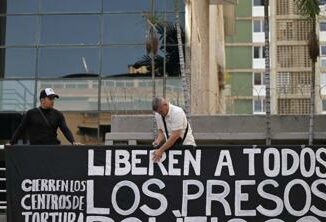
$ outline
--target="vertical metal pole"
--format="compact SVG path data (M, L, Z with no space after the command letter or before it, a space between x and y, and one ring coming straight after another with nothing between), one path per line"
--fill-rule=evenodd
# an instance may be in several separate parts
M175 1L175 5L176 23L177 35L178 46L179 58L180 68L182 85L183 89L185 106L185 112L187 116L188 120L190 117L190 99L189 88L190 88L187 84L187 79L185 66L185 62L183 49L183 45L181 31L179 13L179 1L177 0Z
M313 55L311 55L312 63L311 83L311 91L310 106L309 125L309 130L308 143L309 145L313 145L314 135L314 125L315 107L315 102L316 104L315 97L316 93L315 90L316 86L315 85L315 77L317 57L313 57ZM315 16L312 20L313 25L312 29L311 38L313 37L312 41L311 39L311 44L317 42L316 29L316 18Z
M271 119L270 98L270 66L269 39L269 0L265 0L264 5L264 15L265 35L265 68L266 98L266 145L271 145Z
M153 47L153 43L151 40L151 50L150 54L151 60L151 65L152 83L152 94L153 100L156 96L156 91L155 74L155 52L154 54L155 49ZM157 135L157 129L155 117L154 113L152 117L153 131L153 137L154 141ZM154 16L154 0L151 0L151 17L153 20ZM151 32L148 33L151 35ZM150 29L152 28L151 26ZM151 36L150 37L151 39Z
M101 138L100 129L101 111L101 97L102 79L102 63L103 45L103 36L104 30L103 23L104 25L103 18L103 0L101 2L100 22L100 38L99 57L99 61L100 61L99 65L98 84L98 100L97 115L98 113L97 120L98 129L97 132L97 144L99 144L101 143L100 136Z
M37 87L39 76L38 68L39 58L39 47L40 43L41 29L41 17L42 15L40 14L41 10L41 1L39 0L38 3L38 15L37 17L38 21L36 38L36 54L35 59L36 57L35 66L35 79L33 102L33 107L36 107L37 105L38 98L37 91L38 85Z
M166 83L167 79L166 66L166 30L167 20L166 15L166 11L165 9L164 16L164 22L163 20L164 29L163 44L164 49L163 66L163 97L166 98Z

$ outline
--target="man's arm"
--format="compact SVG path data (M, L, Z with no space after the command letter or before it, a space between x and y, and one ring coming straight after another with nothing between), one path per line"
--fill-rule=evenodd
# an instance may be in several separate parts
M159 149L155 150L153 158L153 161L156 162L160 160L162 156L165 151L171 148L181 135L181 130L177 130L173 131L168 139Z
M159 129L158 131L158 135L156 139L155 139L153 143L154 147L155 147L161 144L161 143L164 139L164 135L162 129Z
M62 115L61 120L59 126L60 129L68 141L73 145L83 145L82 143L76 142L71 131L70 130L67 126L65 119L63 115L64 114L60 114Z
M62 132L68 141L72 144L76 143L75 142L75 140L72 133L69 128L68 128L64 117L62 113L60 113L60 116L59 127Z

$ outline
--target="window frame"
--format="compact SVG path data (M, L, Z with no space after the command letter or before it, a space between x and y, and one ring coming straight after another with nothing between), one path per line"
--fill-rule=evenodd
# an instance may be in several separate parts
M253 7L257 7L264 6L264 0L254 0L252 1ZM260 1L260 4L256 4L256 1Z
M326 45L321 44L320 47L320 56L322 57L326 57Z
M266 101L265 97L258 97L257 99L257 97L253 99L253 114L265 114L266 112L266 104L265 106ZM260 110L256 110L256 101L260 106Z
M326 99L322 99L321 104L322 102L321 106L322 112L324 114L326 114Z
M253 22L253 33L260 33L264 32L264 20L262 19L254 19ZM255 24L256 23L259 22L259 31L256 31L255 28L256 27Z
M319 26L320 32L326 32L326 20L321 21L319 22ZM325 29L322 29L322 27L325 27Z
M253 72L253 84L254 86L258 86L265 85L265 73L263 72ZM256 76L257 76L259 75L260 80L260 84L256 84Z
M253 59L265 59L265 46L253 46ZM259 51L258 52L258 57L255 57L255 49L257 49L257 47Z

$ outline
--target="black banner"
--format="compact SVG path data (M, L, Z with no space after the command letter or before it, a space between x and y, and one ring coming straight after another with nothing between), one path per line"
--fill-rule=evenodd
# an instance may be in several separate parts
M234 146L186 147L172 149L163 155L162 162L153 163L151 159L153 150L146 146L86 147L46 146L12 146L6 148L7 188L8 209L7 216L9 222L74 222L183 222L234 222L257 221L281 222L326 221L326 149L322 147L264 147Z

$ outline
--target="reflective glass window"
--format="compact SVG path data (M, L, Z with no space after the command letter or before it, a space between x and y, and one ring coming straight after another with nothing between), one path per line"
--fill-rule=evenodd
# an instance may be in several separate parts
M6 23L5 28L6 26L5 33L5 39L1 39L0 42L1 45L31 45L36 44L37 35L36 37L37 29L37 16L5 16L7 17L2 16L1 18L0 16L1 23Z
M323 59L322 57L321 62L321 66L322 68L326 68L326 59Z
M254 113L258 113L265 112L265 99L254 99Z
M321 73L320 76L320 94L322 95L326 95L326 73Z
M185 10L184 0L157 0L155 2L157 9L157 10L161 9L165 11L175 12L176 5L179 9L179 12L184 12ZM176 4L177 2L175 1L178 1L178 6Z
M262 20L255 20L253 21L254 27L254 32L264 32L264 21Z
M265 47L261 46L255 46L253 47L254 53L253 51L254 55L255 60L256 59L265 58Z
M36 13L38 10L38 0L0 0L1 3L0 4L1 8L7 8L7 13Z
M105 47L103 48L102 67L102 72L104 76L109 75L115 75L128 74L129 72L129 66L133 65L133 64L142 59L142 58L146 53L145 47L146 46L143 45L139 46L119 46Z
M168 76L179 76L180 74L180 65L179 50L178 46L167 46L167 53L165 54L166 60L166 71ZM184 53L184 57L185 59L185 55Z
M125 11L137 11L141 12L150 10L150 1L146 0L137 0L137 2L136 2L133 0L118 0L120 1L114 0L104 0L103 3L103 10L106 11L111 12L118 11L122 12L121 11L127 12Z
M320 30L321 32L325 32L326 30L326 21L321 21L320 24Z
M261 100L254 100L254 112L261 112L262 111L262 107Z
M152 81L151 77L147 77L141 78L114 78L106 79L102 80L101 101L101 110L106 110L120 112L118 111L132 110L136 111L147 110L151 110L152 96ZM184 106L183 93L181 79L179 78L168 78L166 82L166 95L172 103L177 105ZM163 88L163 82L162 78L157 78L155 82L156 82L156 95L162 96Z
M320 0L319 3L319 5L325 5L326 4L326 0Z
M262 83L262 73L254 73L254 85L261 85Z
M152 97L151 88L152 90L151 83L151 78L136 78L138 79L130 78L115 78L113 79L106 79L102 81L101 102L101 110L117 111L132 110L150 110ZM149 82L148 86L144 87L138 84L144 82ZM128 85L128 87L125 86Z
M320 79L321 87L325 87L326 85L326 73L321 73L320 75Z
M99 12L101 8L101 0L42 0L41 3L41 11L44 12Z
M25 111L32 108L34 105L33 106L34 96L34 89L35 81L31 80L21 80L17 81L9 80L4 80L0 81L0 111Z
M41 44L95 44L99 43L100 37L100 23L99 16L93 15L53 15L49 16L42 16L41 23Z
M326 56L326 45L321 45L320 48L320 55L322 56Z
M104 16L104 43L109 44L113 44L136 43L145 43L146 33L149 28L149 24L146 20L142 14L110 14ZM157 13L156 16L158 21L162 23L167 22L170 24L175 24L175 13ZM185 20L184 13L180 13L180 23L183 30L184 28Z
M145 0L137 0L137 2L134 1L136 0L103 0L103 5L104 11L110 11L108 12L119 11L138 11L142 12L151 10L151 1ZM175 11L175 1L177 0L153 0L154 7L154 11ZM184 11L184 1L182 0L178 0L179 2L179 10L180 12Z
M118 44L129 43L137 43L142 44L145 42L146 30L146 26L147 26L145 18L140 14L110 14L104 16L104 43L109 44L115 44L120 43Z
M38 94L43 89L49 87L53 88L60 97L59 99L55 100L55 107L62 111L68 111L97 110L98 106L98 80L78 80L66 79L64 80L59 80L53 81L43 80L38 82ZM87 85L87 89L78 87L80 85Z
M170 23L175 24L176 22L176 14L174 13L163 13L159 15L159 19L160 18L164 21L166 21ZM179 21L182 28L184 29L185 25L185 14L183 13L179 13Z
M264 0L254 0L254 6L264 6Z
M36 49L34 48L6 48L5 51L5 77L34 77L35 75L36 53Z
M258 20L254 20L254 32L261 32L260 27L260 21Z
M91 47L77 47L73 48L69 47L62 48L61 46L57 48L40 48L38 73L40 77L61 77L66 76L71 74L84 73L99 73L99 49Z
M254 47L254 58L260 58L260 47Z
M262 72L258 72L254 73L254 85L264 85L266 80L265 79L265 74Z
M130 43L135 44L135 43L139 44L143 44L146 40L147 30L149 29L149 25L145 18L140 14L110 14L104 16L104 44L125 44ZM170 25L175 26L175 22L176 18L174 13L169 13L165 14L158 14L158 19L162 24L165 20ZM184 29L185 19L183 13L180 13L180 24L183 31ZM157 33L157 36L163 39L163 30L161 34Z

